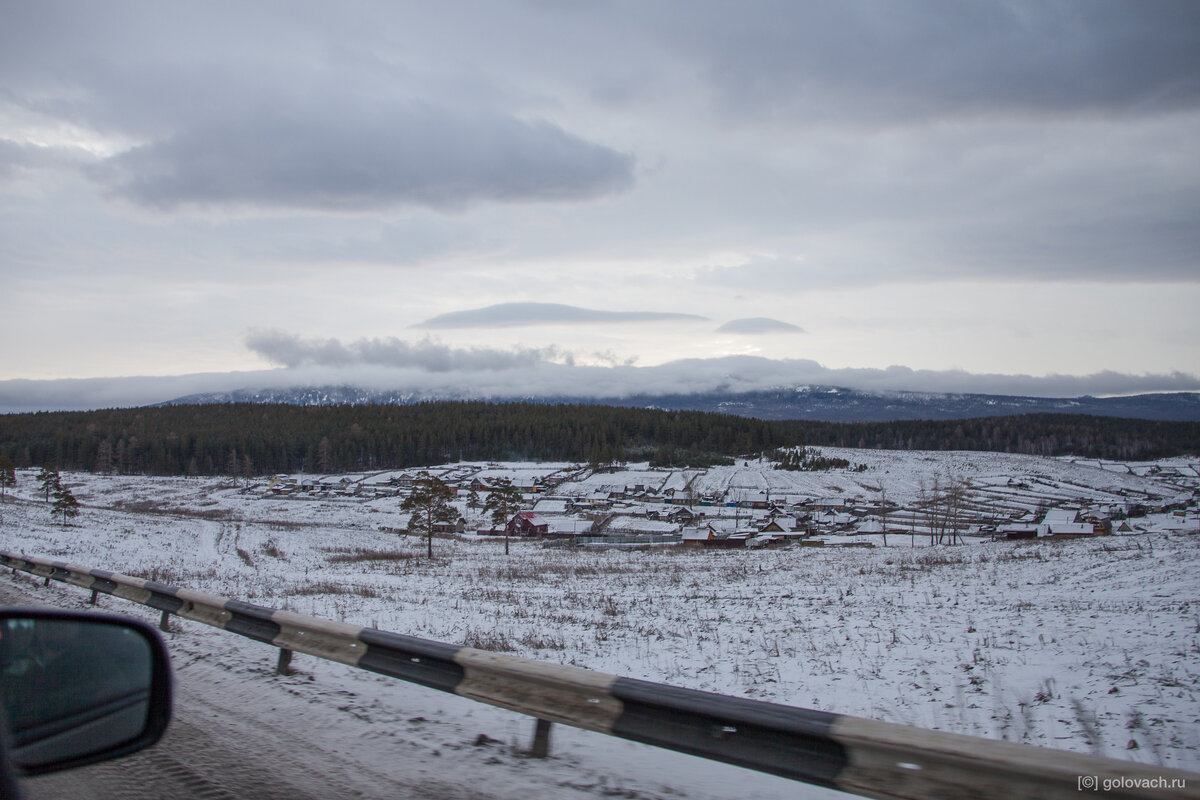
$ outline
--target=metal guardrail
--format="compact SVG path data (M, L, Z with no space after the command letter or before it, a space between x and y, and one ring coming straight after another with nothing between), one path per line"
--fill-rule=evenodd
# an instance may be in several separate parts
M223 629L280 648L279 669L286 670L292 651L310 654L529 715L539 719L535 748L546 745L550 723L556 722L869 797L884 798L1076 798L1093 789L1110 798L1200 798L1200 774L1044 748L947 733L675 687L314 618L65 562L0 551L0 565L83 588L120 597L161 611L163 628L171 614Z

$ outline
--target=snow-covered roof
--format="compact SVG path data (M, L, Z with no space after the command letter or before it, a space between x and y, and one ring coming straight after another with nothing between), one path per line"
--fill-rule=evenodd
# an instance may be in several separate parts
M626 516L616 516L608 524L604 530L611 532L673 533L679 530L679 525L668 521L648 519L642 517Z
M592 532L593 521L570 515L547 515L539 517L540 522L534 524L547 524L549 533L567 534L584 534Z
M1053 508L1048 510L1043 521L1046 524L1059 524L1074 523L1078 515L1078 510L1063 508Z
M545 498L537 500L533 508L534 512L542 514L563 514L567 511L566 506L568 502L564 499L556 499Z
M1055 535L1076 534L1090 534L1094 533L1094 526L1089 523L1068 523L1058 522L1045 526L1048 532Z

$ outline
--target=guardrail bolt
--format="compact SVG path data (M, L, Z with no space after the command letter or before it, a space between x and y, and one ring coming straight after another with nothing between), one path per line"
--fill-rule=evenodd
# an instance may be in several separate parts
M537 758L546 758L549 754L549 747L551 727L552 723L548 721L538 718L536 721L535 733L530 751L531 756Z
M169 617L169 612L163 610L160 618L159 629L164 632L170 632Z
M279 653L276 671L276 675L290 675L292 672L290 668L290 662L292 657L293 651L286 648L280 648Z

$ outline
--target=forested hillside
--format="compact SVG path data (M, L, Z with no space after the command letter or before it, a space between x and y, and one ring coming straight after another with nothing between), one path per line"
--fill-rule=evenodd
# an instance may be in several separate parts
M158 474L212 474L350 470L427 465L458 459L491 460L567 460L600 463L666 454L675 459L709 460L720 454L745 453L794 444L795 430L754 419L698 412L671 412L594 406L439 402L406 406L373 405L308 407L285 405L233 404L25 414L0 416L0 449L21 467L53 462L61 468Z
M1151 421L1068 415L1027 415L969 420L846 424L792 421L772 421L703 412L524 403L437 402L407 406L381 405L303 407L288 405L224 404L0 415L0 450L21 467L53 463L64 469L169 475L255 474L299 471L326 472L428 465L456 460L560 460L598 463L646 459L661 465L702 465L799 444L892 449L973 450L1128 459L1148 459L1200 453L1200 423Z

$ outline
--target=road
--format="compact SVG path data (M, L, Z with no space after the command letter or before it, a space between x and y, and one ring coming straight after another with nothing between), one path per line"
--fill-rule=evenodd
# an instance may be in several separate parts
M355 757L354 731L331 731L328 726L289 725L284 716L261 715L262 694L280 690L278 686L247 685L219 666L175 653L175 702L172 722L164 738L155 747L124 759L24 781L23 788L27 800L58 800L69 797L87 797L96 800L147 800L189 798L216 800L253 797L268 800L325 800L330 797L443 798L447 800L479 800L495 796L460 788L424 776L406 781ZM22 590L29 583L0 578L0 606L47 605L36 588ZM60 589L61 607L87 608L86 593ZM251 703L246 691L257 695Z

